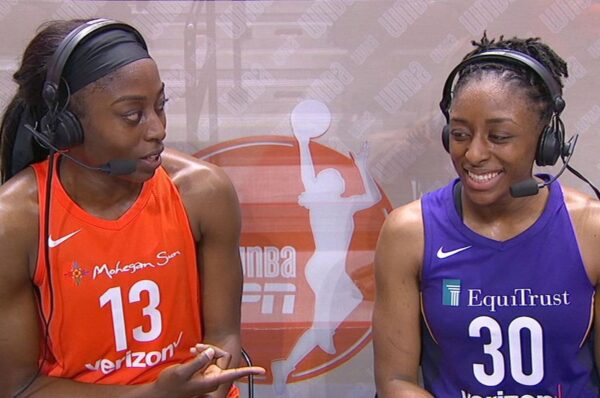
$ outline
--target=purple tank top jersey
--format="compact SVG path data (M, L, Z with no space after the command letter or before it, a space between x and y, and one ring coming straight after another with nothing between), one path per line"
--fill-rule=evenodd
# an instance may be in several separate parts
M422 206L425 234L425 248L421 287L423 319L423 342L422 365L425 388L437 397L478 398L599 397L599 392L590 329L592 320L594 289L586 273L559 183L551 183L548 203L540 218L524 232L504 242L495 241L479 235L464 225L454 206L453 188L457 180L447 186L424 196Z

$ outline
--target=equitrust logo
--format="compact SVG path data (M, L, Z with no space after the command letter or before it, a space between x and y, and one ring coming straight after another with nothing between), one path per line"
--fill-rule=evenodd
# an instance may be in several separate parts
M291 115L291 131L286 135L249 137L223 142L199 152L196 156L221 166L232 180L240 200L242 215L242 232L240 252L244 273L242 343L255 363L268 369L266 376L256 381L262 384L273 384L268 396L286 396L288 387L337 368L358 353L371 339L370 323L374 296L373 261L375 245L382 223L392 207L368 172L367 163L368 148L365 144L358 152L345 155L319 143L314 140L328 130L331 119L327 106L317 101L305 101L296 106Z
M460 302L461 284L461 279L443 279L442 284L443 285L442 292L443 290L442 299L442 304L445 306L451 306L458 307Z

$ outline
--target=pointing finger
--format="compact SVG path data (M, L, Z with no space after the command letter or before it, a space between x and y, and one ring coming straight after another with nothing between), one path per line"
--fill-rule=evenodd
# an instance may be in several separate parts
M196 378L193 384L198 390L205 389L214 389L219 385L229 383L234 381L237 379L251 375L261 375L265 374L265 369L260 367L252 366L254 367L244 367L221 370L212 374L205 374Z

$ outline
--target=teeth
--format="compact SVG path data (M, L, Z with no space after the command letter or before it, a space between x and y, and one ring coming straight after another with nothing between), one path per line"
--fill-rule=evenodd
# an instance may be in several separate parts
M483 183L487 182L491 180L499 174L499 172L494 172L482 174L475 174L470 171L468 171L468 176L473 180L480 183Z

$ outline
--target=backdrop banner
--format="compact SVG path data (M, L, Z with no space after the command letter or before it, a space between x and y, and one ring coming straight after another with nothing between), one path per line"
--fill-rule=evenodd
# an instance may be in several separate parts
M256 397L369 398L374 396L371 318L374 296L373 262L377 235L389 211L447 183L456 174L440 142L444 121L438 106L446 76L487 30L488 37L540 37L570 64L563 94L567 105L562 115L568 138L577 133L580 137L571 164L595 183L600 183L599 138L595 133L600 127L600 1L584 0L394 0L144 1L2 0L0 8L0 104L4 108L16 89L11 79L24 48L40 24L51 19L106 17L130 23L142 32L160 69L169 99L167 144L222 167L234 183L241 203L243 226L240 251L244 272L242 344L254 363L267 369L266 376L254 379ZM561 177L563 184L591 193L587 185L568 173ZM239 381L243 397L248 395L245 380ZM556 167L537 170L552 173L558 171Z

